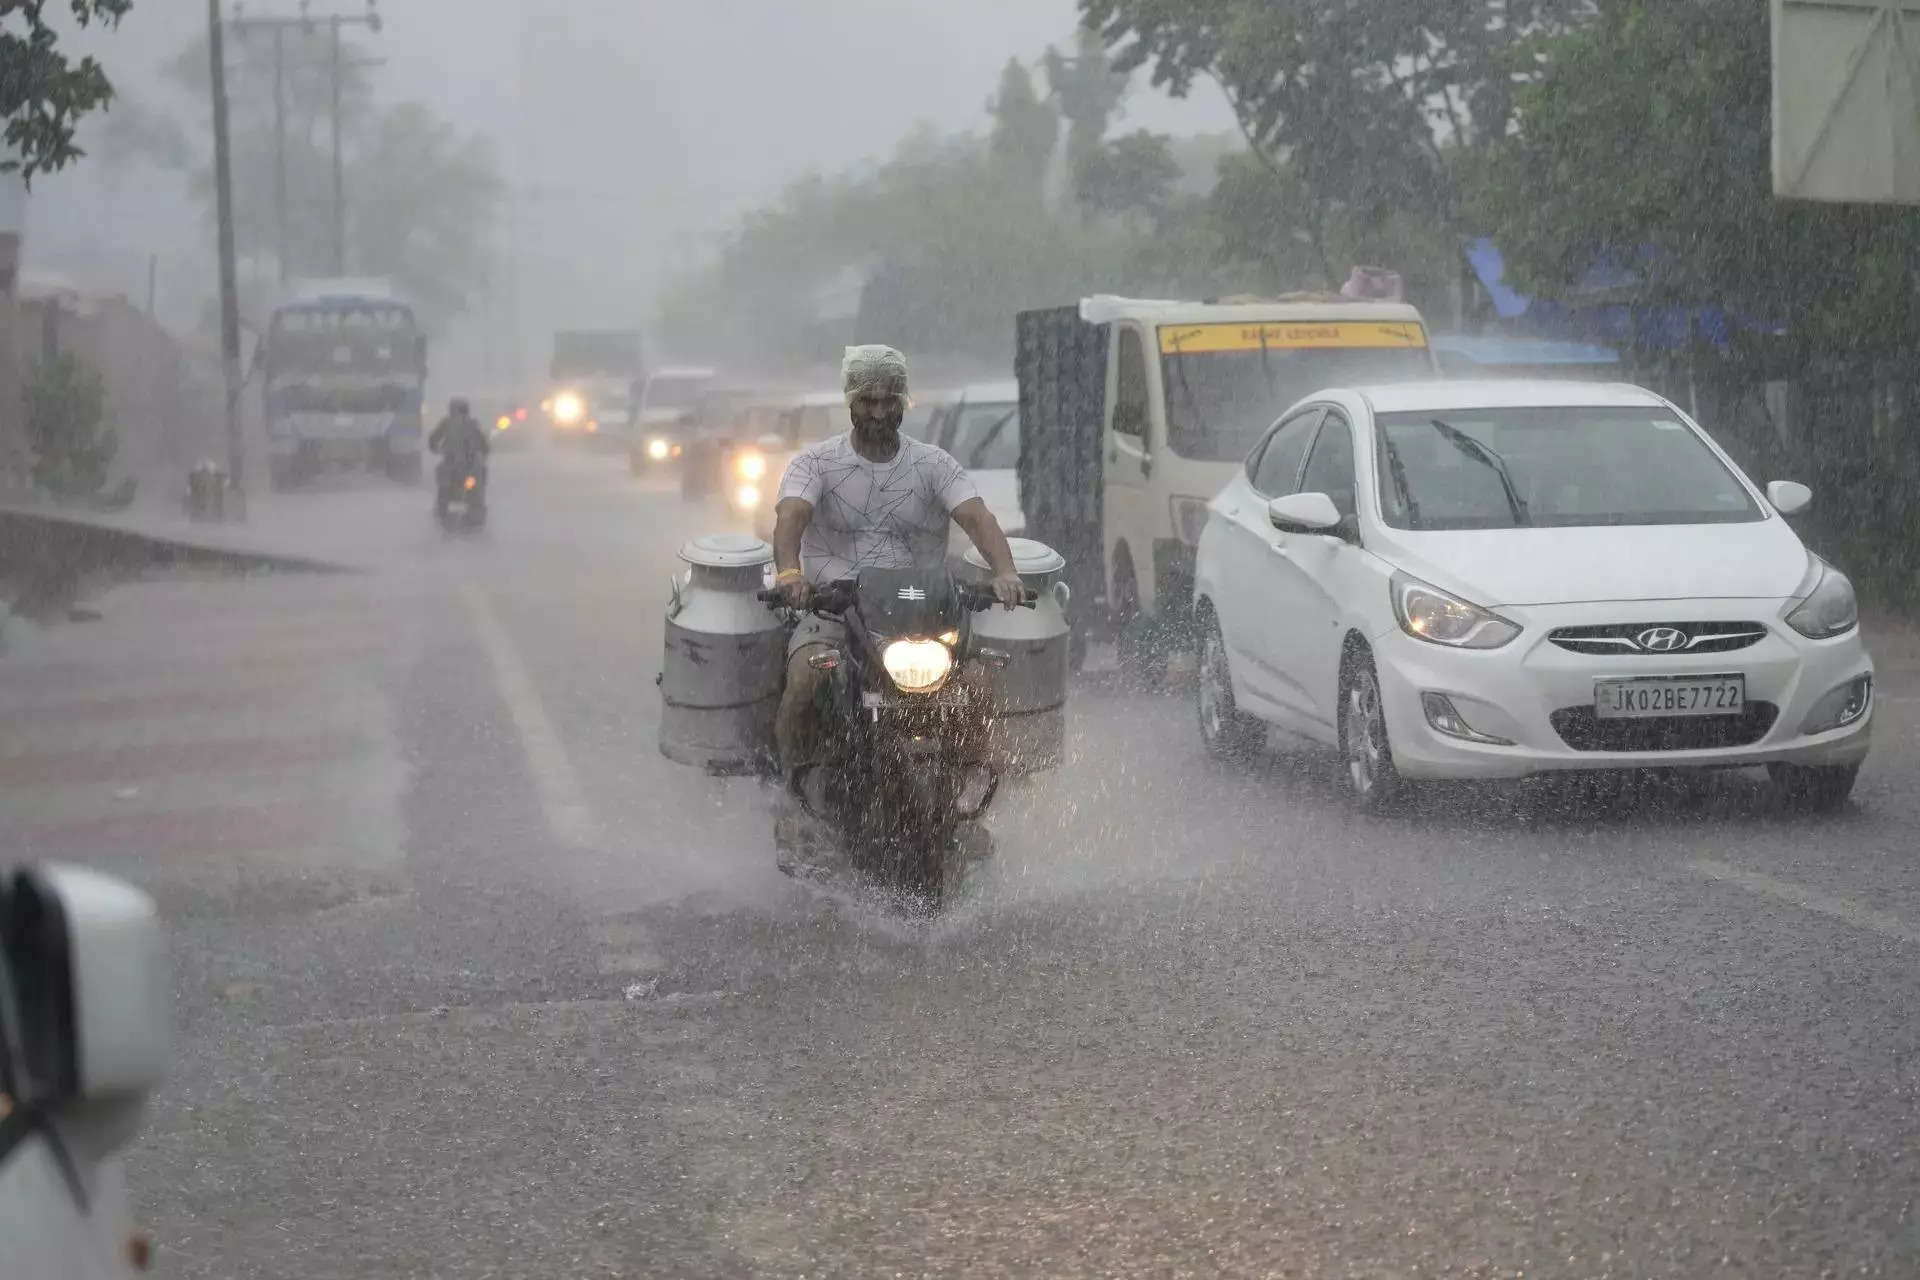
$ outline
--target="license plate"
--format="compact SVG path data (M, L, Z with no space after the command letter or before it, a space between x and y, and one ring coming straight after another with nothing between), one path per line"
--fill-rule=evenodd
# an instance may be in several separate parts
M1595 682L1595 713L1598 719L1670 718L1744 714L1746 707L1744 675L1624 679Z

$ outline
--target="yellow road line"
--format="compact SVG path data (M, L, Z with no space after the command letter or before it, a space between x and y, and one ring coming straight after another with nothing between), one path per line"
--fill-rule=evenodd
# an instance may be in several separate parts
M587 804L583 790L560 737L519 654L478 585L468 581L461 584L461 595L494 671L496 684L515 724L527 764L551 832L561 841L582 848L602 847L602 830Z
M1687 861L1687 869L1705 878L1729 884L1868 930L1920 946L1920 928L1894 915L1874 909L1854 900L1824 893L1806 886L1716 860L1703 858Z

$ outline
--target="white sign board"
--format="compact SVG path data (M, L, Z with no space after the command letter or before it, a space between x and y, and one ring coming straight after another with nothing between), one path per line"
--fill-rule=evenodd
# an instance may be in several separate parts
M1821 201L1920 204L1920 0L1771 0L1773 57L1773 181L1776 196Z

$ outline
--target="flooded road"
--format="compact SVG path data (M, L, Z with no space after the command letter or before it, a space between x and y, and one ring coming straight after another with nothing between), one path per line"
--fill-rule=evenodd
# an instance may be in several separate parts
M1458 797L1400 820L1351 817L1327 761L1275 752L1242 769L1207 764L1185 692L1133 692L1096 670L1074 689L1066 767L1008 790L991 818L999 853L931 925L788 881L773 868L770 791L681 769L658 755L655 677L674 548L705 526L665 480L633 481L609 455L542 449L497 460L489 530L450 540L428 518L426 493L373 485L275 499L275 511L362 568L337 576L153 578L103 593L100 621L17 638L0 664L0 831L24 856L77 858L130 877L158 897L174 929L182 1057L130 1162L137 1202L169 1276L926 1274L1663 1275L1911 1274L1920 1264L1920 1104L1920 873L1914 853L1920 640L1892 629L1871 635L1884 683L1875 750L1851 808L1829 820L1780 813L1756 780L1719 778L1705 796L1550 788Z

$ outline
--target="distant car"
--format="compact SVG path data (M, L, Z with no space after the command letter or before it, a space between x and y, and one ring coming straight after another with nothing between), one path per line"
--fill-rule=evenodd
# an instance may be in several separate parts
M717 370L707 367L684 366L656 369L644 379L629 422L624 424L630 471L638 476L653 468L676 465L683 459L691 434L697 429L696 414L718 378Z
M1491 381L1325 390L1285 412L1209 506L1198 550L1199 722L1207 749L1222 757L1256 746L1269 723L1342 752L1348 794L1366 810L1391 805L1408 781L1512 778L1549 772L1766 766L1786 801L1818 811L1842 806L1869 749L1874 677L1849 579L1806 548L1783 518L1808 504L1808 489L1782 481L1758 490L1694 422L1658 394L1621 384Z
M1027 522L1021 506L1017 470L1020 448L1019 384L1009 381L969 385L938 412L935 421L933 442L956 458L968 471L982 497L1009 537L1024 536ZM968 541L956 525L950 531L950 554L964 554Z
M138 1133L149 1093L158 1085L171 1061L171 989L157 912L145 894L113 878L73 867L39 866L0 877L0 1110L0 1248L7 1277L128 1277L146 1270L149 1246L135 1231L117 1153Z

